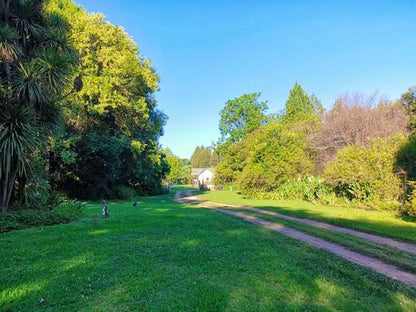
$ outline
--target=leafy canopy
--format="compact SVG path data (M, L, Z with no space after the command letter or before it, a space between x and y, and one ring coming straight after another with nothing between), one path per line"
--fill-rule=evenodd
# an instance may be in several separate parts
M268 107L266 102L259 102L260 93L253 93L251 94L246 94L242 96L226 102L225 107L221 110L219 128L222 142L235 143L267 121L267 117L265 113Z
M212 156L211 149L208 147L201 146L197 146L194 151L191 157L190 162L191 166L194 168L207 168L211 167L212 163L211 164Z
M290 123L302 121L309 119L318 117L323 112L323 108L319 100L313 94L310 98L304 90L299 83L296 82L294 86L290 91L288 100L286 101L285 110L285 114L284 119L286 123Z

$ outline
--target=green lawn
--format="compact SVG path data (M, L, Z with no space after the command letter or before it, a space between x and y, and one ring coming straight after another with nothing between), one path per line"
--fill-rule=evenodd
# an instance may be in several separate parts
M239 219L208 210L172 203L172 195L145 198L136 209L129 203L109 203L110 220L101 219L101 206L97 204L87 204L85 218L70 224L20 230L0 235L1 260L0 277L0 310L7 311L288 311L416 311L416 290L343 260L337 257ZM42 297L46 302L40 303Z
M272 210L279 212L326 222L350 228L387 236L401 240L416 243L416 224L415 220L407 220L400 217L392 212L384 211L374 211L348 207L337 207L320 205L298 200L254 200L246 199L235 191L222 190L224 191L212 191L199 194L199 197L215 202L237 205L243 205Z
M281 218L247 210L242 209L238 209L238 211L270 221L275 222L324 239L344 246L351 250L373 257L394 265L412 273L416 274L416 258L415 254L406 252L380 244L369 241L346 234L334 232L328 230L307 225L293 221L285 220Z

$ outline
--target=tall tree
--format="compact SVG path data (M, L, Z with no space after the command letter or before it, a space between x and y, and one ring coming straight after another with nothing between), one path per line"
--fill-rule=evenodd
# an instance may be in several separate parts
M207 168L211 166L212 164L212 156L211 149L208 147L201 146L197 146L191 157L190 162L192 167L197 168Z
M267 117L265 113L268 107L266 102L259 101L260 93L254 93L250 94L246 94L242 96L226 102L225 107L221 110L219 127L221 138L221 142L233 143L239 141L246 135L256 129L267 121Z
M288 123L303 121L303 120L308 119L317 115L317 112L322 112L322 106L319 101L314 95L309 97L300 84L296 82L294 86L290 91L289 97L286 103L284 120Z
M290 131L283 122L275 121L267 125L259 128L243 139L244 144L247 145L244 163L244 167L238 177L237 182L244 193L252 195L257 192L270 192L275 190L284 183L295 181L311 173L313 169L313 163L306 149L305 134L299 131Z
M163 127L167 117L157 107L154 94L158 89L159 76L154 71L149 60L140 55L137 45L124 31L122 27L115 26L105 21L103 14L89 14L69 0L50 0L48 8L52 11L58 11L67 17L72 27L71 37L80 56L80 69L77 74L83 77L83 88L81 92L69 96L65 118L66 124L66 132L64 137L55 143L51 157L51 164L56 186L70 194L77 197L102 196L116 196L118 188L128 186L140 193L158 193L161 189L161 182L168 167L159 146L158 140L163 133ZM112 160L106 156L102 146L107 146L113 154ZM86 164L94 167L88 175L84 174ZM92 185L100 187L93 192L87 192ZM104 182L92 184L91 179ZM98 157L103 161L94 161Z
M1 105L0 134L0 205L3 212L8 211L11 200L22 200L22 195L25 189L27 179L31 174L30 169L35 152L43 149L47 138L60 118L60 108L58 103L62 96L62 91L66 89L70 81L72 67L77 61L76 54L70 45L67 34L69 26L61 16L55 13L45 14L42 0L27 1L23 0L0 1L0 101Z

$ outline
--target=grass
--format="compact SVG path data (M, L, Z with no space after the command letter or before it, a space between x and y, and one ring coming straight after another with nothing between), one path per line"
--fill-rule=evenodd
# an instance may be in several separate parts
M347 234L339 233L324 229L311 226L293 221L282 219L278 217L267 215L257 212L249 211L242 209L237 209L238 211L270 221L275 222L306 233L338 244L346 247L351 250L379 259L387 263L392 264L405 270L416 274L416 267L415 254L404 252L400 250L352 236Z
M211 211L172 203L172 195L144 198L136 209L131 203L109 203L110 219L102 219L100 204L89 204L85 209L85 217L70 224L33 228L0 234L0 262L0 309L4 311L340 311L412 311L416 309L416 290L348 262L340 258L242 220Z
M392 212L386 211L374 211L348 207L342 207L328 206L297 200L264 200L246 199L236 191L222 190L224 191L212 191L199 194L200 197L210 201L236 205L242 205L271 210L295 216L303 217L325 222L354 229L382 235L409 242L416 243L416 222L403 219Z

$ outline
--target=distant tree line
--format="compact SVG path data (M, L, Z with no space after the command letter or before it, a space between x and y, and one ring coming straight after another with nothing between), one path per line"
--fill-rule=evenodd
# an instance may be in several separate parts
M297 82L289 94L284 113L267 115L267 103L259 101L260 94L248 94L227 102L220 114L220 142L214 153L221 159L216 168L217 183L236 184L246 196L257 198L302 199L329 204L350 204L377 209L392 209L410 215L416 215L416 141L415 137L416 103L416 88L411 88L396 102L381 100L376 96L367 97L359 93L348 94L339 98L331 109L325 112L319 100L313 95L309 96Z

